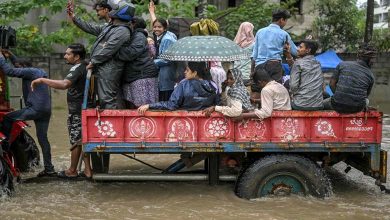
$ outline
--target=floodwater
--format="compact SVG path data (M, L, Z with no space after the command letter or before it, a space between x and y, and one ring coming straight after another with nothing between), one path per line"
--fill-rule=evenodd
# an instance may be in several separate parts
M307 197L293 196L285 198L264 198L250 201L237 198L233 192L234 183L223 183L217 186L210 186L205 182L154 182L96 183L84 181L64 181L55 179L51 181L34 182L17 184L14 197L0 198L0 220L13 219L390 219L390 195L383 194L375 184L372 178L364 176L358 171L354 169L347 174L341 174L332 175L334 193L330 198L322 199ZM70 156L66 124L66 114L64 93L55 92L53 96L53 114L50 129L49 138L52 145L53 162L57 170L64 170L68 165ZM119 156L113 156L111 170L135 170L139 172L147 172L152 170L142 165ZM137 155L137 159L142 159L156 166L164 167L176 159L171 155ZM390 151L390 118L385 118L385 125L383 131L383 147ZM340 163L333 168L341 171L345 169L346 164ZM35 176L39 169L33 173L24 174L23 179ZM35 136L34 129L30 128L28 132Z

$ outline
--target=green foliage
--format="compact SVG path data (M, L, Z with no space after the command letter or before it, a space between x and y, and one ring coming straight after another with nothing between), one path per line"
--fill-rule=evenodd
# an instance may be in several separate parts
M295 6L297 2L297 0L289 0L285 1L281 1L280 3L280 7L286 9L288 9L292 16L294 17L299 13L299 9L295 7Z
M363 38L365 22L364 16L364 12L359 10L356 5L356 0L321 0L315 3L320 16L316 18L313 24L313 34L320 41L323 51L331 48L336 49L343 49L347 52L354 52Z
M218 20L221 26L221 30L225 36L231 39L235 37L237 31L241 23L245 21L251 22L255 26L254 30L257 30L263 27L268 25L271 21L272 13L273 9L281 6L274 4L269 4L264 0L245 0L240 6L232 9L228 9L224 11L225 15L222 12L211 17L214 19ZM222 23L220 20L222 19L215 19L221 16L224 17Z
M159 17L167 19L173 17L195 18L195 8L198 4L198 0L171 0L169 6L166 2L161 2L157 5L156 6L156 15ZM148 8L149 0L141 0L136 2L136 14L140 15L141 14L146 13L144 14L149 14Z
M43 55L52 52L54 44L65 45L79 41L79 39L86 39L91 43L96 37L84 33L64 17L64 19L59 26L59 29L53 32L44 35L40 30L39 26L50 20L50 16L57 13L65 10L67 0L10 0L0 3L0 24L13 26L17 32L17 48L15 49L17 54L25 56L36 55ZM33 9L43 9L48 12L46 15L40 15L37 21L31 22L31 24L26 24L25 15ZM88 13L83 4L76 6L76 14L81 15L82 18L86 20L92 20L96 16L92 13Z
M158 6L156 14L163 18L177 17L194 18L195 16L195 8L198 4L198 0L171 0L169 7L168 5L164 3L160 3Z
M390 29L386 28L382 29L374 29L372 41L376 47L380 52L390 52Z

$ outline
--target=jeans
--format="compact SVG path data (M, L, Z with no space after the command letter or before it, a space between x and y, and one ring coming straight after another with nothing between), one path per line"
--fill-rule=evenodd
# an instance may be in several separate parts
M51 148L50 144L48 140L47 133L49 125L51 113L49 112L39 112L29 107L27 108L23 108L19 110L11 112L5 115L3 119L2 126L2 130L5 136L8 138L11 132L12 126L14 121L29 120L33 120L35 124L36 128L36 132L38 141L41 147L42 151L43 158L45 171L54 171L54 167L51 161Z
M315 111L322 110L325 108L321 107L304 107L296 105L294 102L291 102L292 111L293 110L309 111Z
M329 98L325 99L324 99L323 103L324 105L324 109L327 110L334 110L339 113L350 114L359 112L363 111L366 107L368 107L369 102L367 98L365 101L365 104L362 106L351 106L339 103L335 103L332 99L332 97Z

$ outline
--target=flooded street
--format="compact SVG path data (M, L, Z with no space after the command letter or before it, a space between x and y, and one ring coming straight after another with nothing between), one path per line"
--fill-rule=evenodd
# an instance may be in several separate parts
M59 180L23 183L17 185L14 196L10 198L0 198L0 220L13 219L237 219L361 219L390 219L390 195L383 194L375 184L372 178L363 176L356 169L347 174L332 174L334 195L324 200L310 197L267 198L250 201L237 198L233 191L234 183L223 183L217 186L210 186L205 182L152 182L96 183L85 181L65 181ZM53 114L49 131L49 137L52 147L52 157L56 170L63 170L68 166L70 156L66 122L66 113L64 93L54 92L53 97ZM113 161L110 172L129 170L140 172L151 172L150 168L120 156L113 156L110 161ZM167 167L177 156L167 155L137 155L138 158L158 167ZM382 146L390 152L390 118L385 118ZM37 169L34 173L23 174L23 179L36 175L41 169ZM345 164L340 163L335 165L335 170L344 170ZM35 138L34 128L29 128L28 132Z

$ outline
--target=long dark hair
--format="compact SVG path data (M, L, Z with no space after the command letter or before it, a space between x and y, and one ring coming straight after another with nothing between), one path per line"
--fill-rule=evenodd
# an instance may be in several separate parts
M168 26L168 24L166 20L161 18L156 19L153 23L153 25L157 22L158 22L162 25L165 30L167 30Z
M153 25L157 22L161 23L161 24L164 28L164 32L159 36L159 40L158 37L153 31L153 38L155 43L156 53L156 57L160 55L159 52L160 44L163 38L167 31L168 25L167 21L164 19L158 18L160 19L156 19L153 23Z

